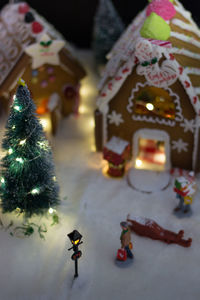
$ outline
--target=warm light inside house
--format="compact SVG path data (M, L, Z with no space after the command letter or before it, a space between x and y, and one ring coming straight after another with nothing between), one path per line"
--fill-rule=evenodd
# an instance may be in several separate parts
M154 109L154 105L151 103L147 103L146 106L147 109L151 111Z
M87 97L92 94L94 93L94 88L92 83L88 82L89 83L83 83L85 84L81 86L80 91L80 96L83 97Z
M173 119L175 119L175 105L173 96L171 96L167 90L161 88L150 86L146 86L140 91L138 93L135 98L136 98L134 109L135 114L145 115L158 116L162 118Z
M138 152L137 156L135 160L135 168L140 169L153 170L158 171L162 171L165 169L166 157L165 148L165 144L163 141L153 140L149 139L139 138L138 143Z
M135 162L136 166L136 167L140 168L142 165L142 160L138 159L137 158Z
M95 123L93 118L92 117L89 121L90 127L94 128L95 127Z
M105 177L109 177L108 174L109 165L107 160L102 160L102 173Z
M42 115L48 112L49 111L48 108L48 103L49 99L48 98L46 99L41 99L38 101L39 103L37 106L36 113L40 115Z
M86 107L84 105L80 105L79 108L79 112L80 114L84 114L86 111Z
M42 124L44 131L49 133L50 131L51 133L51 122L50 117L47 113L47 115L45 115L41 117L40 118L40 123Z

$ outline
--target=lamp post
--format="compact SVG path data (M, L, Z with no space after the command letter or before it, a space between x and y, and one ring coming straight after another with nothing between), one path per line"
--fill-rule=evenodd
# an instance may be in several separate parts
M75 261L75 271L74 278L78 277L78 259L82 256L82 252L78 249L78 246L83 243L81 240L82 239L82 235L76 230L75 230L68 234L68 236L73 246L67 250L70 251L72 248L74 252L71 257L71 259Z

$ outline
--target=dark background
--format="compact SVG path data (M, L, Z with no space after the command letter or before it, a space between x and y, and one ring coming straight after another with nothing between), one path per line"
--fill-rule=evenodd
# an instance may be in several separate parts
M59 30L65 37L69 41L75 44L76 46L85 48L90 47L92 34L93 20L98 1L99 0L48 0L27 0L30 6L37 10L39 14L43 16ZM121 17L125 25L128 25L136 14L146 6L148 0L113 0L114 5ZM181 0L181 2L187 10L191 10L194 19L200 26L200 19L199 0ZM0 0L0 9L9 1L7 0Z

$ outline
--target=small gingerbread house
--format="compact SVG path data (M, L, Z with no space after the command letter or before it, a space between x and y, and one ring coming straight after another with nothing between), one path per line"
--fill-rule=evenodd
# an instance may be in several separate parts
M43 18L26 3L23 2L15 4L9 4L4 7L0 14L0 110L7 111L10 105L10 100L15 90L17 80L21 77L26 81L37 107L37 113L40 115L49 115L52 123L52 132L55 133L60 117L69 115L69 113L78 113L80 80L86 75L84 69L76 59L71 54L72 50L62 36Z
M95 130L97 150L102 150L104 146L113 136L123 139L130 143L134 168L146 169L165 170L175 167L196 171L200 171L200 141L199 137L200 117L200 32L190 15L178 0L153 0L133 21L113 48L105 70L99 85L99 93L95 115L96 126Z

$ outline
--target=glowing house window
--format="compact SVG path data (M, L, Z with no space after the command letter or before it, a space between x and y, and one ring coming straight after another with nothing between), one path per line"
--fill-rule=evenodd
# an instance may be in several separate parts
M164 90L165 89L150 86L146 86L138 93L135 99L134 112L136 114L159 116L165 118L174 120L175 118L175 105L173 99L169 94L168 91Z
M47 105L48 107L48 103L49 99L48 98L46 99L39 99L37 105L36 113L40 115L43 115L49 112Z
M140 169L142 169L160 171L164 170L166 161L165 144L165 142L163 141L147 139L143 138L139 138L138 143L138 153L135 162L135 168Z

